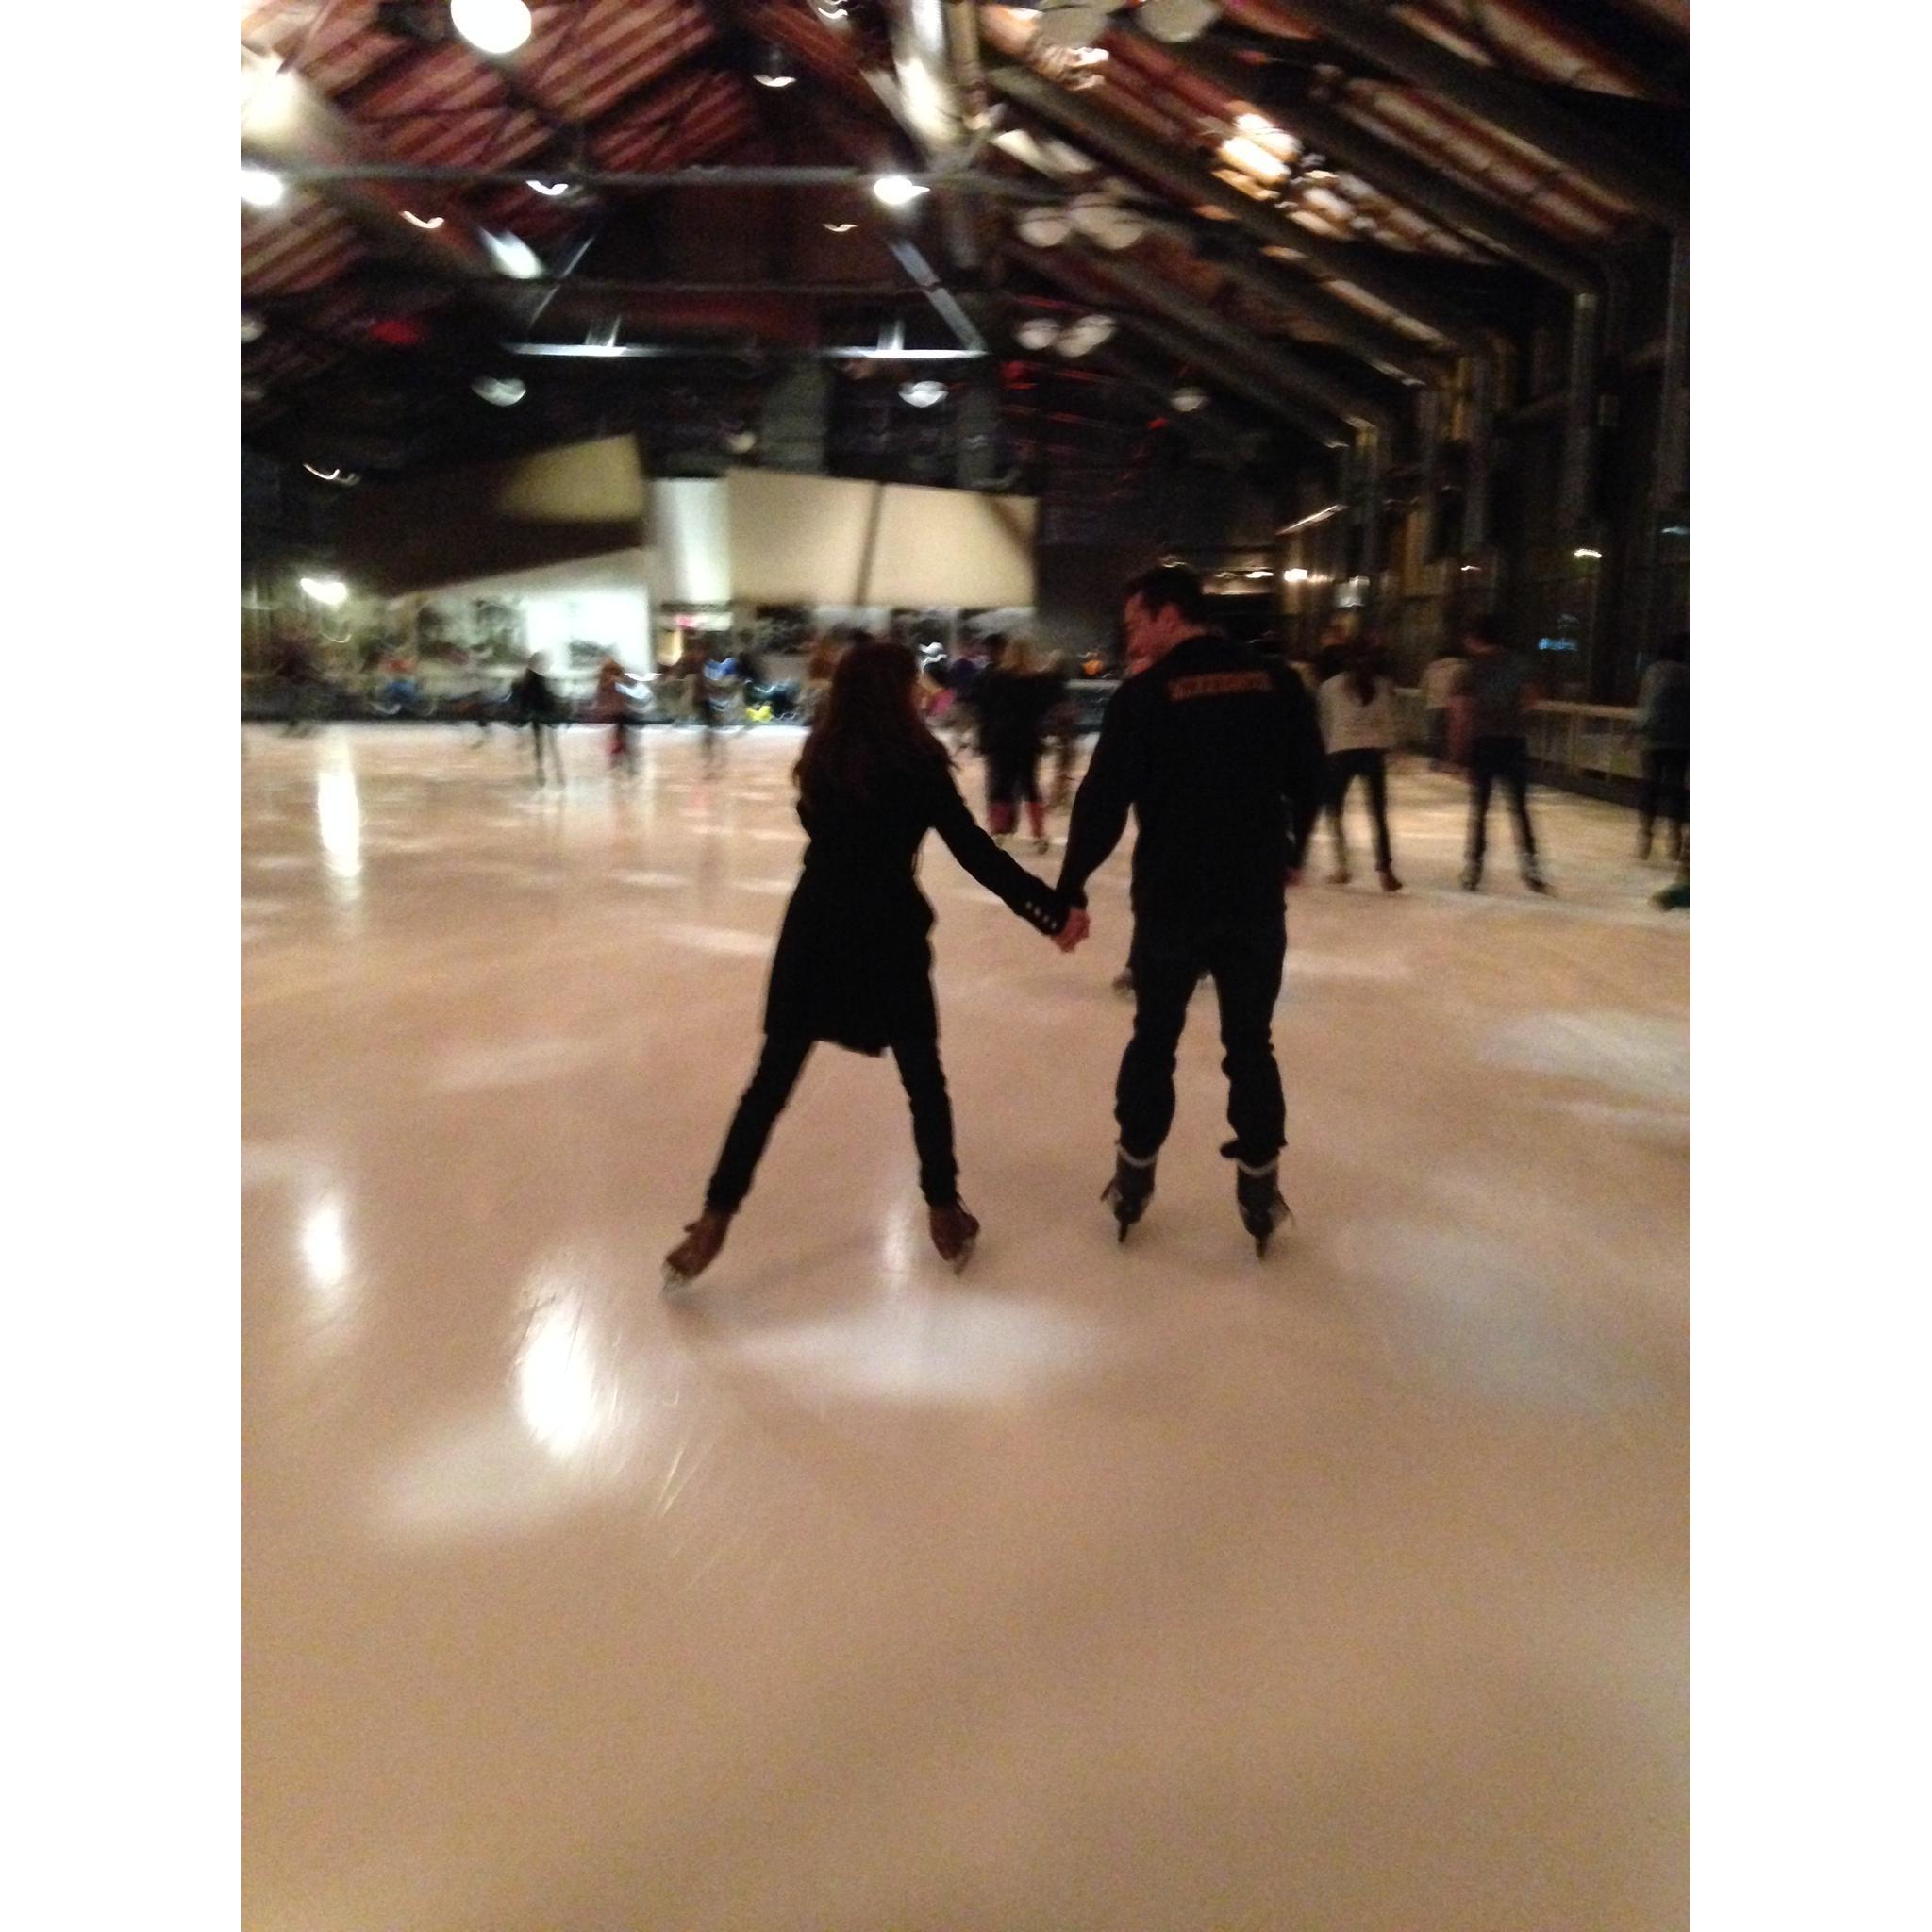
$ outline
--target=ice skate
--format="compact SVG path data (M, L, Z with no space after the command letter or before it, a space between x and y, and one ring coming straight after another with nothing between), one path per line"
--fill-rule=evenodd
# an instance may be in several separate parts
M1117 1145L1115 1174L1100 1198L1111 1208L1117 1222L1117 1239L1124 1243L1129 1228L1141 1219L1154 1190L1156 1156L1140 1161Z
M1402 881L1396 877L1391 869L1382 868L1378 874L1382 889L1385 893L1391 893L1403 890Z
M933 1206L929 1209L929 1228L934 1246L941 1258L949 1263L956 1274L962 1273L973 1253L980 1224L961 1202Z
M1524 864L1522 870L1523 883L1534 893L1545 895L1550 893L1551 888L1536 860L1532 858Z
M695 1280L711 1263L723 1247L732 1217L727 1213L708 1209L685 1228L686 1239L666 1257L663 1263L662 1291L667 1295L675 1295Z
M1265 1257L1272 1234L1284 1221L1293 1224L1292 1212L1279 1190L1277 1160L1255 1168L1234 1157L1232 1141L1221 1151L1237 1160L1236 1202L1244 1228L1255 1240L1257 1257Z
M1482 870L1479 864L1471 863L1465 865L1460 876L1460 882L1462 890L1473 892L1480 890L1482 878Z
M1345 861L1341 861L1327 875L1327 883L1337 886L1345 886L1350 883L1352 876L1350 869Z

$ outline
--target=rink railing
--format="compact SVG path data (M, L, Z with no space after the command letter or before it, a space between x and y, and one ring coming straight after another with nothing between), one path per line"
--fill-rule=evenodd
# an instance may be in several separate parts
M1622 798L1641 780L1642 765L1636 708L1551 700L1540 704L1529 715L1526 733L1530 759L1539 778L1569 789ZM1426 748L1426 729L1419 689L1397 687L1395 693L1403 742L1415 749Z

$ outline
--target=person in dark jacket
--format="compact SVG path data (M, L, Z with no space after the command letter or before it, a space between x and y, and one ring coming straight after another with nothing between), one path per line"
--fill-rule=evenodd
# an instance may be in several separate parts
M996 848L973 819L951 775L951 760L918 711L917 661L896 642L865 642L846 650L797 765L798 816L808 837L801 877L786 911L768 983L762 1057L739 1103L705 1195L704 1210L664 1262L667 1291L690 1283L713 1260L749 1188L767 1140L815 1043L824 1041L871 1056L891 1049L908 1096L932 1240L941 1257L962 1266L980 1226L959 1199L951 1110L940 1058L928 935L936 915L916 883L914 864L926 831L935 829L962 867L1021 916L1070 952L1086 933L1086 914Z
M1237 1161L1237 1205L1260 1251L1288 1210L1278 1188L1278 1156L1285 1142L1285 1101L1272 1041L1272 1016L1286 962L1285 886L1296 876L1324 793L1325 756L1313 703L1295 675L1209 629L1201 580L1188 568L1169 564L1145 573L1129 585L1123 612L1129 657L1147 665L1114 692L1074 807L1058 888L1075 907L1084 906L1086 881L1117 845L1131 808L1140 826L1132 864L1134 1032L1122 1061L1115 1096L1119 1139L1114 1179L1106 1192L1124 1235L1153 1193L1155 1162L1173 1122L1175 1054L1191 996L1203 967L1216 981L1233 1138L1221 1151Z
M1478 615L1467 622L1464 641L1469 655L1451 702L1453 734L1460 762L1467 763L1471 786L1471 810L1462 887L1472 891L1480 890L1485 858L1488 811L1493 786L1499 777L1507 789L1513 817L1521 876L1531 891L1545 895L1551 889L1540 864L1535 831L1527 809L1527 715L1541 699L1524 660L1506 648L1501 625L1491 617Z
M1690 634L1678 633L1645 671L1640 687L1638 724L1642 745L1643 780L1640 802L1639 859L1649 859L1659 805L1669 825L1669 856L1674 862L1681 859L1688 819L1690 741Z
M1041 662L1030 640L1023 636L1008 640L996 663L978 679L974 698L979 720L980 747L985 758L989 822L996 839L1004 839L1015 830L1019 803L1024 802L1037 853L1048 851L1038 772L1048 716L1064 694L1064 684Z
M530 726L536 778L540 787L545 783L545 754L547 749L550 769L559 786L564 781L554 734L556 726L562 714L562 706L542 669L541 653L532 653L525 673L511 687L511 715L514 723Z

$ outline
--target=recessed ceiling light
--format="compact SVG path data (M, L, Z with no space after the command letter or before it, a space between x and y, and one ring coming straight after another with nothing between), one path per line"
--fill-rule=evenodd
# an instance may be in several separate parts
M242 171L241 192L242 200L252 207L261 210L273 208L281 201L285 192L285 184L279 176L265 169L244 166Z
M524 0L451 0L450 21L459 34L481 52L498 55L512 53L528 40L532 26L530 9Z

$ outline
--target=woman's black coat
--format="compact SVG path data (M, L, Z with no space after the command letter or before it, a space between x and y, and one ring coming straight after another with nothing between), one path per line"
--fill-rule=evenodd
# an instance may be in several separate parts
M913 770L882 777L874 796L863 802L841 794L797 808L808 839L802 875L788 906L770 975L763 1027L770 1036L828 1041L874 1055L895 1041L933 1039L938 1029L928 938L935 913L915 881L915 860L927 830L936 830L963 869L1044 934L1058 935L1067 921L1068 904L1058 891L1018 865L974 822L942 758L934 758Z

